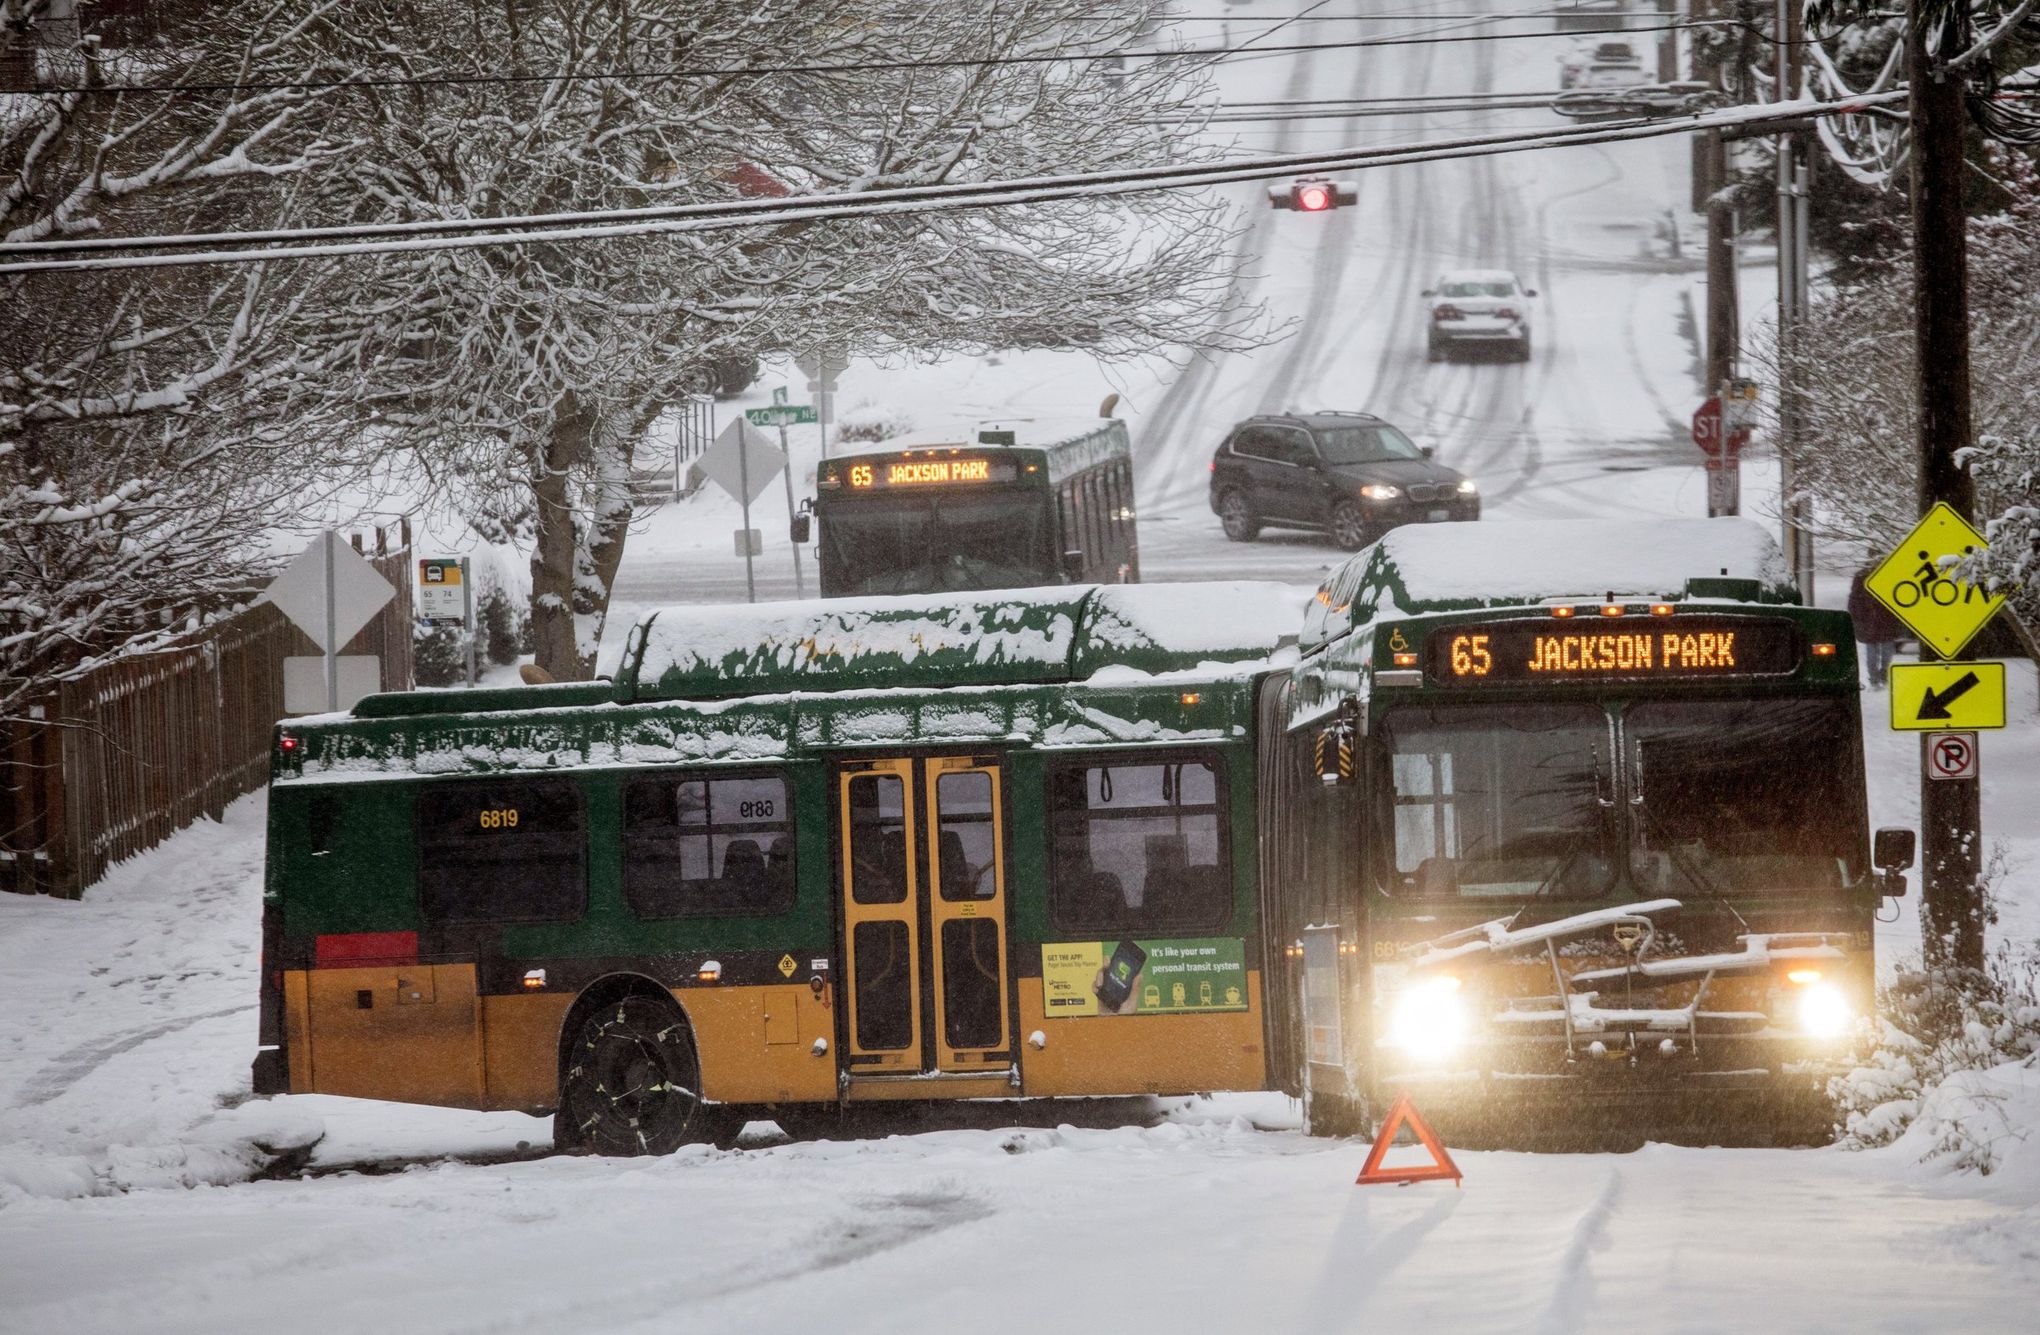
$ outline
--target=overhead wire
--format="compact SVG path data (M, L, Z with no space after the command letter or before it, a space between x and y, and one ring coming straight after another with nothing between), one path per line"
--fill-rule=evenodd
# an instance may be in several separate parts
M897 188L852 196L818 195L487 219L439 219L408 223L120 238L79 238L50 242L0 244L0 256L65 256L0 262L0 274L123 269L413 252L600 239L948 209L972 209L1203 186L1584 144L1620 141L1850 113L1904 97L1901 90L1847 103L1799 102L1725 108L1686 116L1559 127L1535 127L1413 144L1224 160L1192 167L1162 166L990 182ZM112 249L173 252L117 256L88 253ZM310 245L255 244L310 240ZM197 247L222 245L240 248L208 251Z

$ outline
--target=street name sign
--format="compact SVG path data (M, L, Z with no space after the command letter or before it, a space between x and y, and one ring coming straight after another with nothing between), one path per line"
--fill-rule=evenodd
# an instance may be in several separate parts
M1894 730L1919 731L1998 729L2006 727L2006 672L2004 663L1988 661L1891 665L1888 680L1891 726Z
M718 435L713 446L702 455L698 462L703 474L746 507L755 501L785 465L785 456L767 436L748 420L738 419L731 421Z
M817 421L816 409L811 405L786 405L744 410L744 416L751 424L762 427L784 424L789 425L811 424Z
M393 586L368 562L332 531L322 534L267 587L261 600L273 603L325 653L336 653L396 595ZM331 559L332 642L328 644L327 559Z
M1936 503L1897 547L1868 577L1864 587L1941 657L1954 657L1988 623L2005 601L2004 596L1948 576L1944 563L1949 558L1968 556L1987 548L1982 535L1945 502Z

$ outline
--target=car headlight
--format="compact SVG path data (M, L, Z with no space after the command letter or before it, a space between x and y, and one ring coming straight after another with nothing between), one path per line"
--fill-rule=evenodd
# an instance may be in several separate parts
M1801 1027L1810 1036L1823 1039L1839 1037L1845 1033L1855 1018L1851 1007L1839 988L1829 983L1821 982L1806 986L1799 996L1798 1010Z
M1391 1043L1417 1058L1435 1060L1448 1056L1464 1042L1469 1028L1469 1015L1465 1000L1459 995L1460 979L1445 976L1425 980L1405 990L1397 1000L1391 1019L1389 1037Z
M1397 499L1402 493L1398 487L1386 484L1369 484L1360 487L1360 494L1367 499L1377 501L1385 501Z
M1458 493L1462 495L1469 495L1476 494L1478 489L1476 482L1472 479L1463 479L1457 486Z

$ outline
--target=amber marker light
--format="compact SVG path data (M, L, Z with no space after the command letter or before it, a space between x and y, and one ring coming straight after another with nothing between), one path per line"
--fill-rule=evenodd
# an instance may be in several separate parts
M1674 609L1672 605L1667 603L1659 603L1651 605L1650 612L1652 616L1668 616L1673 615Z
M722 971L722 967L719 961L710 960L703 963L698 970L698 979L703 982L714 982L719 980Z
M1418 663L1418 655L1414 653L1394 653L1393 658L1394 667L1416 667Z
M1625 614L1624 605L1609 603L1601 606L1599 610L1602 617L1619 617Z
M1185 706L1193 706L1198 704L1201 699L1201 694L1194 692L1187 692L1180 695L1179 699L1181 704Z
M1551 609L1551 615L1558 618L1569 618L1575 615L1575 609L1570 606L1556 606Z
M1833 657L1837 651L1837 646L1832 643L1813 643L1811 647L1811 654L1816 657Z
M1789 971L1786 976L1789 982L1798 986L1807 986L1817 982L1823 977L1820 969L1810 968L1797 968Z
M527 971L523 976L522 981L523 987L528 990L536 990L543 989L547 984L547 972L543 969L535 969Z

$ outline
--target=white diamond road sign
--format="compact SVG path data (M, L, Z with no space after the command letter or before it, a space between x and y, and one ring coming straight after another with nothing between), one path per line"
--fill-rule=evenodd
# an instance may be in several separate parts
M353 638L397 593L390 583L335 533L322 534L267 587L261 600L273 603L324 652L335 652ZM326 641L327 623L325 562L319 550L322 542L328 546L332 558L333 625L337 641L329 645Z
M744 505L748 505L760 496L785 465L785 456L763 431L741 417L731 421L718 435L714 445L699 458L698 464L704 475Z
M848 364L847 355L841 351L833 349L817 349L796 357L795 366L812 381L820 383L820 387L831 389Z

